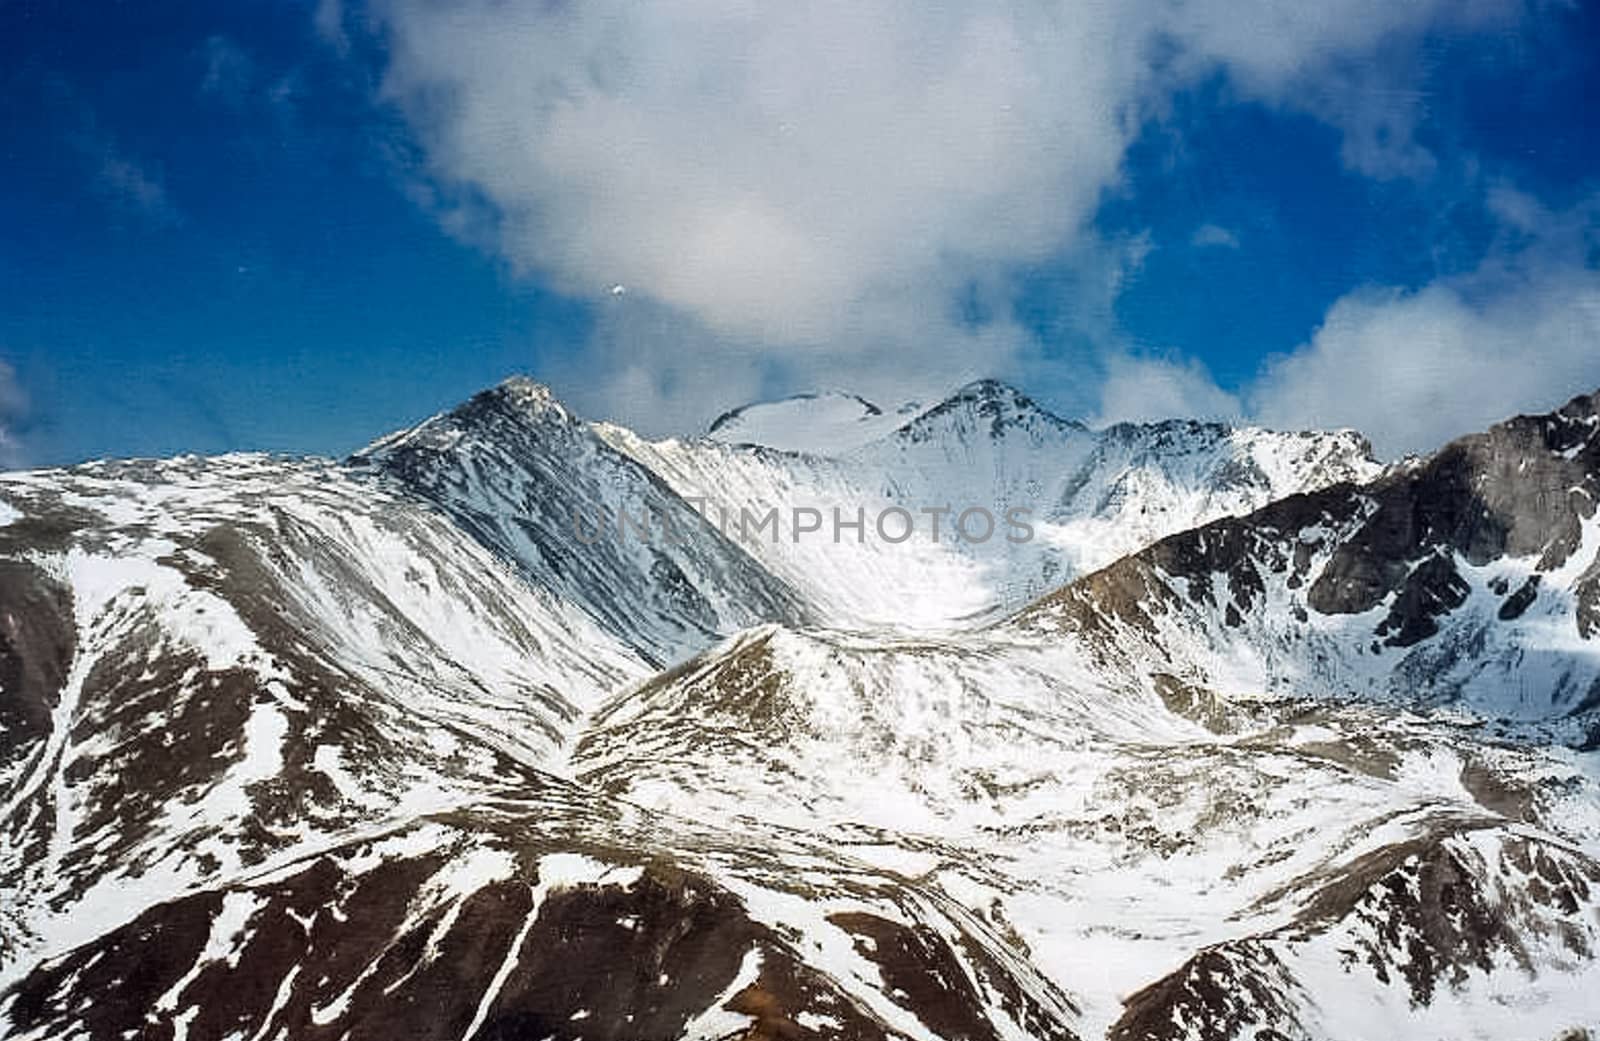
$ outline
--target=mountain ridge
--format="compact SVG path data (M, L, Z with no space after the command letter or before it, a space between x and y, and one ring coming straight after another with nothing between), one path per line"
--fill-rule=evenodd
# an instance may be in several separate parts
M913 539L893 544L875 530L855 542L796 541L786 526L774 541L748 541L744 547L809 600L818 615L847 626L901 625L914 630L961 628L993 620L1072 578L1163 536L1224 514L1247 512L1276 497L1340 480L1370 477L1381 471L1364 440L1349 433L1282 434L1250 428L1183 423L1125 426L1097 432L1053 416L1024 395L995 381L978 381L960 389L893 431L833 455L700 440L649 441L613 424L594 424L597 434L665 479L678 493L726 516L778 506L882 514L891 509L906 510L922 523ZM993 538L982 544L934 540L925 510L951 509L945 529L966 509L980 507L999 519L1014 507L1026 510L1034 532L1026 545Z
M1383 468L1355 434L1282 434L1183 421L1092 430L1050 417L1003 384L971 384L920 414L932 421L831 457L704 440L655 442L575 416L544 385L516 377L336 462L251 456L98 464L0 477L0 882L14 899L0 916L0 1035L23 1038L389 1036L615 1038L1289 1038L1549 1036L1595 1028L1586 989L1600 946L1600 820L1590 740L1600 571L1600 394ZM1076 556L910 542L904 556L844 543L740 542L707 517L721 503L1050 504L1039 525ZM573 505L677 518L688 538L676 544L577 538Z

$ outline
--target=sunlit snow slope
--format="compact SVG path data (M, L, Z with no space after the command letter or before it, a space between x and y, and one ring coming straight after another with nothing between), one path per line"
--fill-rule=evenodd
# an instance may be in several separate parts
M1365 442L1353 433L1283 433L1186 421L1113 427L1097 432L1052 415L1015 389L987 379L963 387L943 402L905 414L876 411L851 427L853 438L838 435L834 398L808 398L748 409L721 420L706 439L648 442L614 425L596 425L599 435L663 477L720 529L732 532L746 550L803 594L817 613L835 625L933 630L980 624L1166 535L1224 516L1242 514L1293 493L1375 476L1380 471ZM795 508L814 508L824 518L820 532L796 534ZM773 528L739 527L744 511L756 517L775 507L779 515ZM904 519L877 519L894 506L908 511L917 527L903 542ZM960 531L961 513L986 510L995 523L987 538L984 517L973 512ZM835 510L845 523L866 519L861 529L834 528ZM1027 524L1027 531L1005 523L1011 509ZM739 431L740 443L730 443L729 428Z

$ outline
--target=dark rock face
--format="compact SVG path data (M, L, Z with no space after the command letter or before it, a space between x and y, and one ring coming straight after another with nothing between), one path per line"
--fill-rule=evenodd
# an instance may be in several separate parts
M1024 622L1050 612L1056 606L1074 605L1063 612L1072 625L1097 628L1092 615L1103 609L1105 615L1153 631L1151 617L1184 600L1199 609L1224 613L1232 606L1237 612L1250 612L1262 603L1267 574L1284 574L1291 589L1303 586L1311 579L1312 553L1321 542L1316 539L1292 539L1284 536L1313 528L1334 531L1348 525L1359 509L1350 486L1342 485L1318 493L1295 496L1273 503L1247 518L1224 519L1163 540L1051 595L1017 616ZM1184 580L1187 596L1182 596L1166 581L1172 577Z
M1311 607L1326 614L1361 613L1406 585L1419 555L1441 550L1455 552L1476 566L1505 557L1539 556L1542 570L1560 567L1579 544L1582 522L1593 515L1600 486L1600 440L1590 422L1600 410L1600 394L1577 399L1552 416L1518 418L1451 444L1418 469L1382 480L1367 490L1375 507L1360 530L1342 543L1308 594ZM1448 575L1434 571L1398 628L1417 632L1451 602L1448 593L1438 595L1438 586L1450 584Z
M1452 561L1444 556L1435 553L1410 570L1394 598L1388 617L1375 630L1392 647L1410 647L1435 634L1440 630L1435 618L1449 613L1464 604L1472 589L1461 577Z
M1498 836L1488 852L1458 837L1390 846L1358 861L1344 877L1322 890L1301 917L1309 935L1342 926L1349 963L1364 966L1380 983L1402 982L1415 1006L1429 1006L1473 973L1489 971L1498 961L1515 963L1531 975L1537 970L1527 947L1531 937L1553 936L1573 956L1591 957L1595 885L1600 882L1600 864L1579 854L1522 836Z
M48 731L50 715L57 702L74 654L76 633L71 591L31 563L14 560L0 560L0 776L17 766L32 742Z
M1528 577L1520 587L1506 599L1497 612L1500 621L1511 621L1521 617L1537 598L1542 576L1536 574Z
M1172 975L1128 998L1127 1010L1107 1034L1108 1041L1184 1041L1189 1038L1220 1039L1250 1038L1256 1041L1288 1041L1310 1036L1299 1021L1294 1002L1292 975L1274 953L1264 945L1249 941L1203 951Z
M134 921L32 972L16 986L9 1015L15 1031L117 1040L133 1028L150 1037L220 1038L239 1034L314 1039L598 1038L607 1041L679 1037L697 1016L731 1013L740 1036L771 1039L838 1038L871 1041L900 1036L815 966L786 938L750 918L740 900L704 877L655 859L614 880L541 879L550 849L508 847L518 864L509 877L475 882L452 875L452 861L482 848L477 836L440 850L385 859L364 869L359 850L335 851L279 873L278 880L197 895L152 908ZM901 1001L943 1037L997 1037L954 951L937 933L862 914L838 922L845 931L885 941L872 955ZM1034 1036L1069 1041L1073 1036L1046 1008L1027 1008ZM1010 983L992 962L986 962L1002 985Z
M1580 635L1586 640L1600 633L1600 552L1595 561L1586 569L1577 586L1577 622Z
M855 937L858 953L879 965L885 983L930 1031L941 1037L971 1038L975 1041L999 1041L994 1025L976 1011L982 1006L958 959L936 933L924 926L909 927L868 913L844 913L831 916L829 920ZM1010 998L1023 1006L1024 1021L1039 1041L1071 1041L1074 1035L1019 991L1012 988ZM993 962L985 960L984 967L1002 983L1005 979Z

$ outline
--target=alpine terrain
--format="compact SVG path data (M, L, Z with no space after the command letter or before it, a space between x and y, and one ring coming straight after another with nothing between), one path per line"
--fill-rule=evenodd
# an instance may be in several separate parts
M880 405L840 392L735 408L698 437L657 441L576 416L541 385L517 377L338 461L249 455L118 461L0 475L0 1036L21 1039L612 1041L861 1039L1378 1041L1387 1038L1575 1041L1600 1035L1600 393L1385 466L1356 432L1281 432L1183 420L1090 429L988 379L932 403Z

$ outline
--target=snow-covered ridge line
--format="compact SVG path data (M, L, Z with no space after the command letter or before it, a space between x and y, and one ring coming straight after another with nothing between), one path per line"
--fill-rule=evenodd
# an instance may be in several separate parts
M1287 434L1187 421L1111 427L1099 433L1052 415L1024 395L995 381L978 381L884 432L885 413L850 420L853 432L872 431L873 439L840 441L825 423L816 443L804 443L807 421L826 398L781 402L769 408L785 417L779 447L731 442L719 433L708 439L648 441L617 425L592 424L599 437L645 466L715 518L776 507L783 516L800 509L874 518L893 510L978 509L999 519L1017 510L1030 522L1024 545L996 536L979 545L949 529L941 542L886 537L870 524L862 539L801 539L788 532L740 543L767 568L803 594L816 615L834 626L941 631L986 623L1072 579L1170 534L1222 516L1244 514L1280 497L1341 482L1368 480L1382 471L1364 440L1352 432Z

